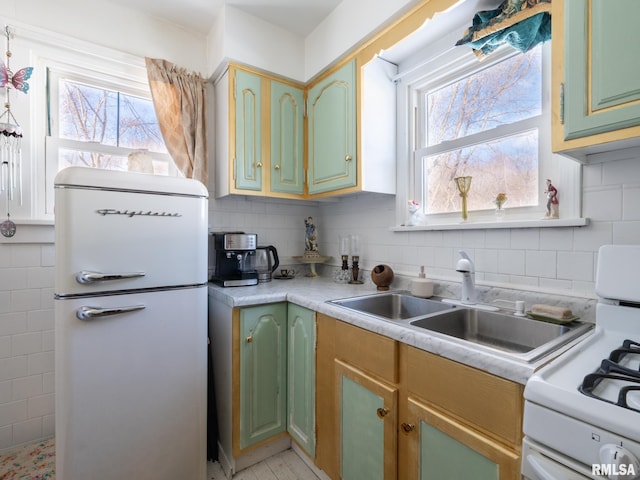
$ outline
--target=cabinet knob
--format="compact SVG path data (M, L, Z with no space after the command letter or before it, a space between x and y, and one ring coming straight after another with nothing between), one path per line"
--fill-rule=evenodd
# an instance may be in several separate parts
M350 161L352 160L352 156L350 155L346 155L345 157L345 161L349 162Z
M279 170L280 169L280 165L278 164L277 163L274 167L275 170Z
M389 413L389 410L386 408L382 407L377 409L377 416L382 419L383 418Z
M251 335L247 337L246 338L246 342L248 343L252 343L252 339L253 340Z
M403 432L408 433L412 432L415 428L415 425L406 423L403 422L401 425Z
M258 162L256 165L256 167L261 168L263 166L262 162Z

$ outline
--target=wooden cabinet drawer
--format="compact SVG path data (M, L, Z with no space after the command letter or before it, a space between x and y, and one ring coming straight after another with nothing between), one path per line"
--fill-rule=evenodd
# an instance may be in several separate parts
M335 335L336 349L336 357L362 369L394 384L398 382L398 342L389 338L343 322L337 321Z
M512 445L520 445L522 436L523 386L507 380L476 369L412 347L407 346L407 388L410 393L473 424L491 435Z

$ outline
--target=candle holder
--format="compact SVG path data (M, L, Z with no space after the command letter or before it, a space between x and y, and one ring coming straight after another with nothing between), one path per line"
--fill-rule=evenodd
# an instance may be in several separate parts
M454 178L458 189L462 198L462 217L463 221L467 221L468 217L467 202L467 196L470 188L472 177L470 176L463 177L458 177Z
M355 255L352 258L352 277L353 279L348 283L351 284L363 284L363 282L359 280L359 256Z
M342 265L341 269L344 270L348 270L348 255L342 255L341 257L342 261Z

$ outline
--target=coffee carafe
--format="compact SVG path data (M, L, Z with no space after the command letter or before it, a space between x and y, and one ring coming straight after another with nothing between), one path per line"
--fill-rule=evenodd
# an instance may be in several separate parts
M210 280L223 286L239 286L254 285L258 283L258 274L254 265L254 258L256 254L257 235L240 232L229 232L227 233L211 233L209 239L209 272Z
M253 259L254 267L258 274L258 278L259 282L267 282L272 280L272 273L276 270L279 265L279 260L276 248L271 245L267 246L260 246L256 247L255 256Z

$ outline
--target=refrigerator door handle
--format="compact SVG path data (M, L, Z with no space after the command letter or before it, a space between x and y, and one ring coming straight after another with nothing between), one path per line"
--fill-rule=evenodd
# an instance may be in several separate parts
M104 308L84 306L80 307L76 312L76 317L81 320L87 320L125 313L145 309L145 305L132 305L134 306L129 306L110 308Z
M145 276L145 272L112 273L105 273L89 271L80 271L76 276L76 281L81 284L87 284L95 282L127 279L132 278L141 277Z

